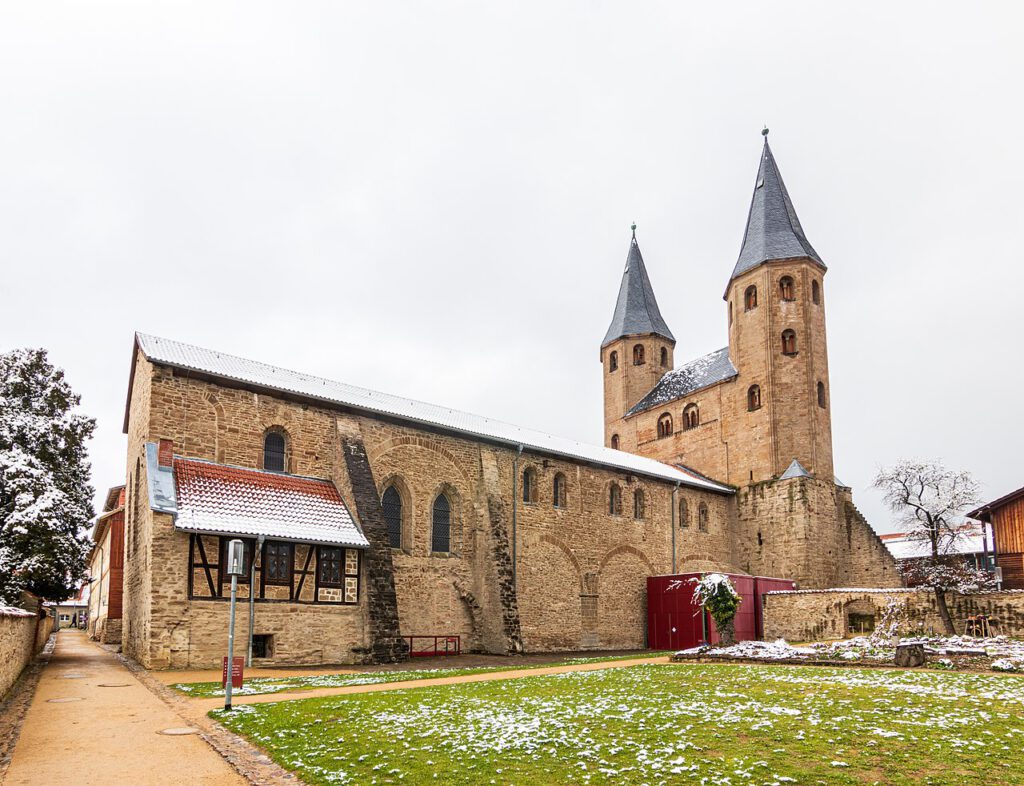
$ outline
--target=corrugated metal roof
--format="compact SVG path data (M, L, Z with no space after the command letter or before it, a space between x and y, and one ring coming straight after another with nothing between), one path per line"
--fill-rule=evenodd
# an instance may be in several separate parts
M626 413L627 417L678 399L709 386L738 375L738 371L732 363L726 347L699 358L665 374L652 390Z
M929 557L931 553L931 546L929 541L908 538L907 533L889 533L879 536L896 560ZM981 553L986 550L984 537L981 527L973 524L965 524L961 536L947 548L946 554L970 554ZM991 553L991 543L987 550Z
M653 334L660 335L674 342L674 337L660 312L654 292L634 233L629 249L612 320L605 336L602 346L623 336Z
M308 543L321 543L354 547L368 547L368 542L356 524L334 485L330 481L235 467L197 460L176 458L173 463L177 503L176 529L191 532L205 532L230 535L259 536Z
M440 406L400 397L301 373L183 343L137 333L137 343L146 357L156 363L205 373L220 378L248 384L264 389L294 394L313 400L346 406L361 411L394 417L413 424L422 424L473 437L478 437L551 455L575 459L615 469L701 489L731 494L733 490L721 484L697 478L662 462L605 447L591 445Z
M825 267L823 262L806 237L778 169L766 136L739 257L732 275L732 279L767 260L809 257Z

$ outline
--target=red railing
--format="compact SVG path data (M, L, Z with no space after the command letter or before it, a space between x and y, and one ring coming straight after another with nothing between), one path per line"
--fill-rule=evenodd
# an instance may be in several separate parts
M411 657L461 655L461 640L459 635L454 636L408 636L404 637L409 644Z

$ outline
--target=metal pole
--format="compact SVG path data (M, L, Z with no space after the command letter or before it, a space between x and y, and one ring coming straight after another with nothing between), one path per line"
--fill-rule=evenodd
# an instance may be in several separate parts
M259 535L256 546L251 558L251 565L249 589L249 619L248 644L246 666L251 668L252 664L252 657L254 626L255 575L256 555L261 553L264 540L264 536Z
M236 610L237 584L237 575L232 573L231 581L230 621L229 626L227 676L225 688L225 710L232 710L232 703L233 654L234 646L234 633Z

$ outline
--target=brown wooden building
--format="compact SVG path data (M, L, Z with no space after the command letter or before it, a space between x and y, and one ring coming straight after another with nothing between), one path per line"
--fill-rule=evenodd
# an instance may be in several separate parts
M1024 486L967 514L969 518L992 524L997 566L1002 570L1002 586L1006 589L1024 589Z

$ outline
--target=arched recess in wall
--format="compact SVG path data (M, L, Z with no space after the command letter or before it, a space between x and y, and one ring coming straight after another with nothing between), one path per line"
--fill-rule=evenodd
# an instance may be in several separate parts
M555 536L543 534L534 542L527 541L523 548L519 580L517 586L521 631L526 651L579 649L581 643L582 631L582 617L583 571L579 561L567 544Z
M222 436L222 432L225 427L225 411L223 406L215 394L209 391L204 391L203 397L210 405L214 414L214 439L213 452L214 460L218 463L225 463L225 456L224 441Z
M622 544L609 550L600 561L598 584L599 592L597 603L598 632L600 647L613 649L642 647L644 639L646 577L658 573L645 553L630 545Z

